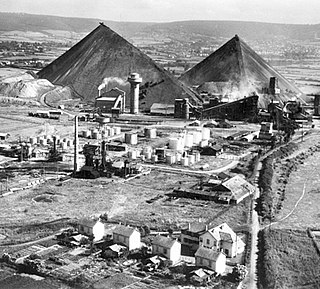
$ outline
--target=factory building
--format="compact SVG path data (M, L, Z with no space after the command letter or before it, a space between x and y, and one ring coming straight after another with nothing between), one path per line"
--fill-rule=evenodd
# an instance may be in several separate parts
M96 109L102 113L111 113L115 110L119 110L119 113L123 113L125 109L125 92L118 88L116 87L106 92L103 92L95 101L95 105Z

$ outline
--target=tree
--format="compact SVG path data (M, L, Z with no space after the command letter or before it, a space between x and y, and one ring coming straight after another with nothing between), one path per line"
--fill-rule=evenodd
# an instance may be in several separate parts
M232 275L234 280L237 282L241 282L246 276L248 272L248 271L245 265L243 265L237 264L237 265L233 267Z

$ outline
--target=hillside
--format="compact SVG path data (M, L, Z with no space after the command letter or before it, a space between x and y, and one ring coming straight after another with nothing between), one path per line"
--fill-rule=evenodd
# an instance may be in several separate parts
M229 38L236 34L242 35L243 38L264 40L278 39L314 40L320 30L320 24L314 25L280 24L253 22L227 21L181 21L165 23L127 22L120 22L97 19L81 18L75 18L19 13L0 13L0 31L11 31L15 30L26 31L34 31L39 32L49 30L60 30L76 32L88 32L94 29L98 22L102 21L112 29L126 38L142 33L156 32L171 35L176 35L188 33L191 34L196 34L209 37L218 37Z

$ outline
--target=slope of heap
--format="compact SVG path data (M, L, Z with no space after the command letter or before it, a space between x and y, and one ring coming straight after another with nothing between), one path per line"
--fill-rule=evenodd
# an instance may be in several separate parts
M140 101L141 109L149 109L153 103L164 103L173 104L175 98L188 97L194 102L198 103L199 100L195 94L158 65L150 58L126 40L106 26L101 23L98 27L70 49L39 72L38 77L47 79L55 84L71 87L74 92L75 97L80 97L89 102L94 100L98 95L98 87L104 80L104 83L108 82L108 78L113 79L119 79L117 86L127 92L127 105L129 105L129 100L128 96L129 88L127 81L128 76L134 72L139 73L143 81L140 87Z
M210 82L214 88L221 87L221 84L225 83L225 91L221 90L222 93L229 89L234 90L236 88L242 95L242 97L247 96L251 93L256 92L259 96L259 107L266 107L270 100L286 101L294 97L300 97L302 94L300 90L272 67L261 57L242 40L237 35L230 40L202 61L185 73L179 79L187 85L192 86L199 86L210 87ZM262 93L263 89L269 87L270 76L278 78L278 83L281 93L275 97Z

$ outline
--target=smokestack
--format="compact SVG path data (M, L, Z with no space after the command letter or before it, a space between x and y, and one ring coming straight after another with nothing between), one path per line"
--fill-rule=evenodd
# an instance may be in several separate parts
M139 85L142 81L142 78L140 78L138 73L132 73L128 79L128 81L131 85L130 92L130 113L133 114L137 114L139 111Z
M74 127L75 125L74 132L74 175L78 170L78 145L79 141L78 136L78 116L75 116L74 121Z

